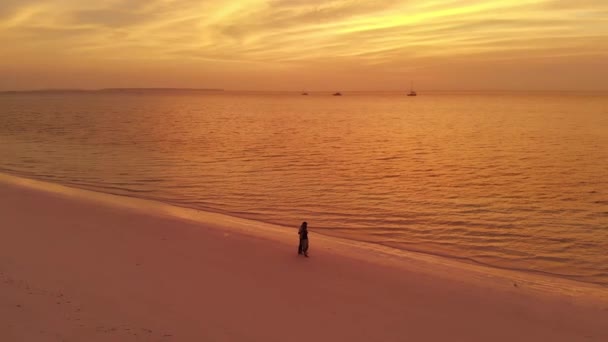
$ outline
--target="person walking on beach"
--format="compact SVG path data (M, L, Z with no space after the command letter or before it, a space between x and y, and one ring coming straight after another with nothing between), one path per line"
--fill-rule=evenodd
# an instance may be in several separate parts
M299 229L299 233L298 233L300 238L299 241L298 253L299 255L304 254L304 256L308 257L308 237L307 222L303 222L300 227Z

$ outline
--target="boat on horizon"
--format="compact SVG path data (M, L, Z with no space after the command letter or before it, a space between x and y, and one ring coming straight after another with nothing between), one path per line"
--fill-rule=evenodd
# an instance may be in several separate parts
M343 95L339 92L337 92L332 95L333 96L341 96Z
M310 95L307 93L309 92L302 92L301 95L306 96Z

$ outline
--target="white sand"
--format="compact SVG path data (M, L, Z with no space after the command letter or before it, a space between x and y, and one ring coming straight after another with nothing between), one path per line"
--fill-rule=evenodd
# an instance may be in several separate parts
M311 229L311 258L298 257L296 230L167 206L157 203L71 189L2 175L0 179L0 341L438 341L608 341L608 304L606 288L513 272L501 272L424 255L408 254L314 235L314 218L309 218Z

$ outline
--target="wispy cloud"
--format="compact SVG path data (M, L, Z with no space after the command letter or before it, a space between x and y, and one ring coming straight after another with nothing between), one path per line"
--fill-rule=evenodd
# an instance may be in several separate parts
M367 70L401 66L429 68L438 63L469 57L477 63L494 60L525 60L529 58L558 58L565 55L590 56L608 54L608 1L582 0L567 3L559 0L495 0L491 1L467 0L436 1L290 0L197 1L191 0L103 0L92 2L73 0L3 0L0 4L0 43L10 47L0 54L17 65L24 57L33 63L52 54L55 58L102 61L173 61L178 64L184 61L230 63L233 69L238 62L265 66L269 69L279 66L301 67L331 62L358 65Z

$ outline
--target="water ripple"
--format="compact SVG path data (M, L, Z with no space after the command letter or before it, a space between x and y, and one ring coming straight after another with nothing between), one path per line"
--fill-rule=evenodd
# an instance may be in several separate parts
M453 257L497 267L534 271L608 285L608 120L604 119L608 98L588 96L511 95L498 102L493 95L423 96L407 102L400 96L346 96L338 101L330 97L310 96L304 101L291 95L245 95L223 94L190 96L68 95L47 96L15 95L0 96L0 171L94 190L152 199L203 210L210 210L295 227L303 220L310 221L311 229L333 235Z

